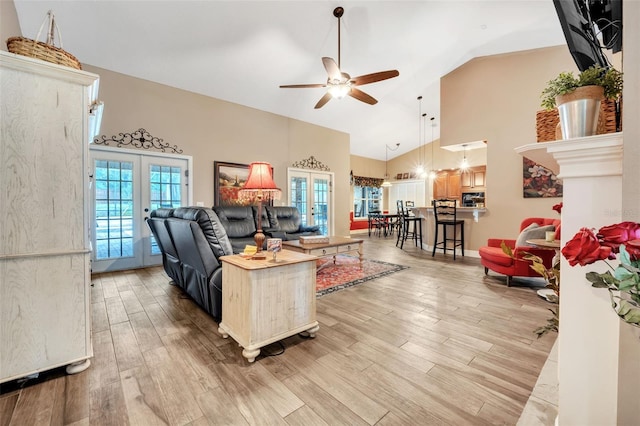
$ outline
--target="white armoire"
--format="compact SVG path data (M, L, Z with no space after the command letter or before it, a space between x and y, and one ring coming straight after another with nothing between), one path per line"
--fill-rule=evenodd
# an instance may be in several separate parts
M88 197L89 189L88 157L89 119L89 106L97 91L97 75L6 52L0 50L0 127L0 383L65 365L68 372L81 371L87 367L92 356L90 317L90 253Z

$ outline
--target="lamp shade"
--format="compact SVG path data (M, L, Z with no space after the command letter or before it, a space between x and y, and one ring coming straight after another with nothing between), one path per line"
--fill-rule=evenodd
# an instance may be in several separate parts
M250 198L257 196L265 200L274 199L279 199L281 195L281 190L278 188L273 180L272 172L272 168L270 164L265 162L254 162L249 165L249 174L246 182L239 192L239 196L245 198Z

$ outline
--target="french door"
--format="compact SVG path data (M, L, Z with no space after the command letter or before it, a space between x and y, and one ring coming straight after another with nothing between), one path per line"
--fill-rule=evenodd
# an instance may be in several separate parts
M93 177L91 189L92 236L92 272L102 272L137 268L162 264L161 253L145 221L150 211L162 207L178 207L190 204L190 197L188 172L191 161L190 157L120 149L91 145L90 150L91 173Z
M288 168L288 191L289 205L297 207L300 212L303 225L318 225L323 235L333 235L334 230L333 217L333 186L334 174L331 172L319 172L302 169Z

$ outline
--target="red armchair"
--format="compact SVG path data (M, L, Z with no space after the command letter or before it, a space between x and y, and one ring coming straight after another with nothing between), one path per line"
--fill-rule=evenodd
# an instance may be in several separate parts
M537 248L530 246L522 246L516 247L516 239L502 239L492 238L488 240L487 246L480 247L479 252L486 276L490 270L507 276L507 286L511 285L512 277L516 276L523 277L539 277L541 276L530 267L531 263L523 258L526 253L530 253L538 256L543 259L544 265L549 269L552 265L552 260L555 254L555 250ZM525 218L520 225L520 233L533 223L537 223L541 227L549 225L555 225L556 239L560 239L560 233L561 223L559 219L541 218ZM513 253L513 258L502 252L501 245L503 241L506 245L510 247Z

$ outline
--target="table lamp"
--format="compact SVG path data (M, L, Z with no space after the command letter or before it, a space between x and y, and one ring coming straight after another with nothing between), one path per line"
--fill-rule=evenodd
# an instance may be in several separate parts
M262 204L263 200L280 199L281 191L276 185L273 179L272 172L272 168L270 164L265 162L254 162L249 165L249 174L244 186L240 189L238 194L241 199L257 200L258 209L257 214L257 230L254 238L257 248L257 253L261 253L265 237L262 228Z

